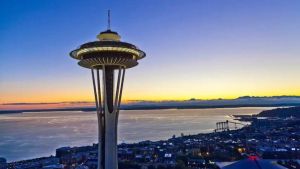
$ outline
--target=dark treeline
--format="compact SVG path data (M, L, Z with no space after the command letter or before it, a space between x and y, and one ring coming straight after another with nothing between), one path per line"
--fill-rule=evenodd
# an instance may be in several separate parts
M289 117L294 116L292 117L300 118L300 106L296 107L284 108L279 108L271 110L266 110L261 112L258 116L263 117L281 117L286 118L284 117Z

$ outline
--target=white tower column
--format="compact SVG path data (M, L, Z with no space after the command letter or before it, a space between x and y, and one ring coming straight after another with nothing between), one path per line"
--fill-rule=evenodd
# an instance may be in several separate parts
M117 125L116 112L112 112L114 113L105 113L105 129L106 127L105 134L105 169L117 169L118 160L117 155ZM106 109L105 112L107 111Z
M112 69L110 67L102 65L102 84L100 81L100 77L99 72L101 69L96 69L98 75L95 77L94 71L92 68L92 73L94 93L95 97L97 111L98 125L98 153L98 169L118 169L117 144L117 136L118 120L120 104L122 95L123 85L125 73L125 68L120 65L117 69ZM116 85L114 85L114 76L115 70L119 73L116 80ZM101 90L101 83L103 88ZM97 83L94 82L97 80Z

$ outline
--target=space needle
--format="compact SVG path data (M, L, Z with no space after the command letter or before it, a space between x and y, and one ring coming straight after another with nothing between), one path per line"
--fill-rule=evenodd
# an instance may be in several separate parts
M126 42L122 42L119 34L110 29L110 13L108 10L108 26L107 30L97 35L98 40L82 44L80 47L70 52L71 57L78 60L78 64L83 67L91 70L94 94L96 106L98 125L98 169L118 169L117 146L117 131L119 111L123 88L125 74L125 70L138 65L138 60L144 58L146 54L134 45Z

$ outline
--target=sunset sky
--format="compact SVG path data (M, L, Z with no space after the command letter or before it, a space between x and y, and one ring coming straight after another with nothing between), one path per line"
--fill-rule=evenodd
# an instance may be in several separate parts
M300 95L300 0L246 0L242 1L230 0L116 0L112 3L107 0L0 0L0 103L35 102L93 101L92 87L90 71L79 66L76 61L69 56L69 52L83 43L96 40L96 34L107 29L106 17L107 9L111 9L112 23L112 30L116 31L122 36L122 40L136 45L147 53L147 57L142 60L138 66L127 71L124 89L123 100L181 100L193 98L203 99L226 98L234 98L245 95L258 96L289 95Z

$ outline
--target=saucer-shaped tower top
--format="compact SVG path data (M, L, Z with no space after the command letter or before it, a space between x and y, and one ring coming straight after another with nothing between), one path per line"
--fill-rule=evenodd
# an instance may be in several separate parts
M106 66L117 69L121 66L125 68L130 68L135 66L138 64L138 60L145 57L145 53L137 48L136 46L129 43L123 42L120 41L121 37L119 36L117 32L114 32L108 29L107 31L101 32L98 36L97 34L98 41L90 42L81 45L78 49L74 50L69 55L74 58L79 60L78 64L83 67L93 69L102 69L103 65Z

